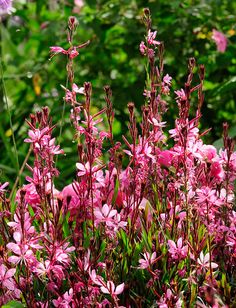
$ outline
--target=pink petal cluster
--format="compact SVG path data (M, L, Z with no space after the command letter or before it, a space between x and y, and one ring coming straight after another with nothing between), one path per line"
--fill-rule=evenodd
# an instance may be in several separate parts
M213 29L212 39L214 40L217 46L217 50L222 53L226 51L227 45L227 39L225 35L221 32L220 32L215 29Z
M151 254L147 252L146 251L143 255L144 258L139 259L139 264L140 264L138 268L143 269L149 268L155 261L156 257L156 252L154 252Z
M180 237L177 242L177 244L172 240L168 240L169 249L168 250L171 255L171 257L175 260L180 260L186 258L188 251L188 247L186 244L184 247L183 243L183 239Z

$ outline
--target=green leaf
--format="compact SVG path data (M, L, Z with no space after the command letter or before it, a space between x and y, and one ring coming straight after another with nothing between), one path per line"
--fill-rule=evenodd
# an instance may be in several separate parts
M11 301L9 302L5 305L2 306L2 308L24 308L23 304L17 301Z
M65 237L68 237L70 234L70 230L68 222L70 216L70 212L68 212L65 217L64 221L63 222L63 230Z
M130 255L132 253L132 249L130 245L128 236L127 235L124 230L120 230L121 239L122 239L124 246L125 249L128 255Z
M119 187L119 179L117 178L115 183L115 187L114 192L112 199L112 205L114 205L116 201L118 193Z
M227 92L229 92L236 89L236 76L233 77L229 80L221 85L217 90L212 93L212 97L213 96L221 95Z

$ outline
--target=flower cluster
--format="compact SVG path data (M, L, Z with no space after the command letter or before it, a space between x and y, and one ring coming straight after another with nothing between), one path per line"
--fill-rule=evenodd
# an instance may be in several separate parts
M172 77L164 73L163 46L156 38L157 32L152 30L149 10L145 8L144 19L147 30L146 42L141 42L140 47L141 54L146 57L150 70L145 89L145 105L142 110L141 128L138 127L134 103L128 103L129 121L129 134L123 137L124 144L114 141L113 130L114 113L112 105L112 91L107 85L104 89L106 106L95 114L91 114L91 101L92 85L86 81L83 86L77 86L74 80L73 61L85 44L73 46L73 36L76 26L75 18L71 16L68 26L69 49L51 46L51 52L67 56L68 85L65 89L65 103L70 104L71 114L70 118L74 129L77 146L78 158L74 165L75 177L66 185L62 185L61 177L55 163L57 156L64 153L52 135L54 128L47 107L30 116L28 136L25 140L34 156L34 164L27 166L32 176L26 176L27 183L8 198L8 183L0 184L0 305L12 300L20 301L28 307L140 307L156 306L164 308L171 307L235 307L236 223L234 188L236 176L236 154L233 140L228 136L228 124L223 125L223 149L218 151L214 146L203 143L202 136L208 132L201 132L199 126L203 96L204 66L197 67L194 59L189 59L189 73L184 88L172 91ZM167 109L166 97L176 95L175 99L178 116L172 129L167 131L163 116ZM196 91L198 100L194 116L190 116L191 99ZM199 69L199 83L195 84L194 72Z

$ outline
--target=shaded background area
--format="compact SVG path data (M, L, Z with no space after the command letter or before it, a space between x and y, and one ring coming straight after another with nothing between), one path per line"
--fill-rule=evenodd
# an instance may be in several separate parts
M189 57L195 57L198 63L206 66L205 99L201 129L212 127L212 131L206 138L206 142L219 144L222 131L222 121L229 121L232 136L236 137L236 2L230 0L186 1L172 0L144 1L138 0L78 1L26 1L22 0L13 2L15 10L11 16L2 16L1 29L1 61L2 65L0 109L0 156L1 182L7 181L14 183L17 167L12 138L12 131L9 124L9 114L6 107L5 91L11 114L20 166L24 160L30 146L23 142L27 134L27 126L24 121L31 113L46 105L50 107L54 123L60 122L63 105L64 92L60 86L66 84L66 57L59 55L49 62L49 46L68 47L66 40L66 28L68 17L72 15L77 17L79 24L75 38L78 44L90 40L91 44L80 52L80 56L76 58L75 80L79 87L86 81L91 81L93 86L93 107L95 111L105 105L103 89L104 85L109 84L113 92L113 99L116 116L114 131L115 138L120 139L122 134L126 134L128 118L126 108L128 101L134 101L139 113L144 100L142 93L145 85L145 61L139 53L139 42L144 39L145 28L142 22L142 9L148 5L152 13L153 29L158 31L157 39L165 42L165 72L173 77L173 85L169 99L169 108L165 119L169 124L170 130L177 112L174 91L184 86L187 72L187 62ZM66 118L63 126L62 145L67 155L59 159L58 166L62 174L59 185L61 187L75 175L76 145L72 142L73 132L69 118L70 106L66 106ZM229 41L225 53L218 52L215 44L211 37L213 28L223 32ZM58 135L58 127L53 135ZM196 106L193 99L193 111Z

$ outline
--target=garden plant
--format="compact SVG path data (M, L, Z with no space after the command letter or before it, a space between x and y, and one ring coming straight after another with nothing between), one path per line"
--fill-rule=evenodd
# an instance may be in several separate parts
M0 304L4 307L173 307L236 307L236 222L235 199L236 156L233 139L228 136L228 123L223 123L223 148L218 151L214 146L203 142L203 136L207 135L210 129L201 131L199 126L204 98L203 88L205 73L204 65L197 65L195 58L189 58L186 82L175 91L175 100L169 99L173 80L164 67L164 43L158 40L158 31L153 31L149 9L144 9L143 20L146 30L145 40L139 44L140 56L146 58L146 86L143 94L144 102L140 121L133 102L128 102L129 122L129 132L122 136L123 143L114 139L113 126L115 113L112 102L112 89L104 85L104 107L96 113L92 112L93 99L91 82L79 83L74 67L79 65L79 58L85 48L89 48L89 41L80 43L74 40L77 23L76 17L70 17L68 22L67 47L50 46L51 61L57 61L57 57L67 57L67 83L61 86L65 92L61 124L53 123L48 106L27 117L28 135L24 140L29 146L29 150L19 171L15 184L10 190L8 181L0 184ZM58 162L65 153L54 136L54 127L59 126L59 140L63 137L64 111L68 104L71 109L70 120L74 130L73 142L76 146L78 160L74 167L74 179L60 191L56 186L60 181L60 173L57 167ZM172 129L166 129L167 124L164 120L170 102L178 108L178 116ZM24 184L19 185L19 179L24 169L28 169L32 176L26 176ZM223 48L224 41L218 39L218 48ZM32 164L27 161L31 155L35 158Z

